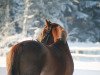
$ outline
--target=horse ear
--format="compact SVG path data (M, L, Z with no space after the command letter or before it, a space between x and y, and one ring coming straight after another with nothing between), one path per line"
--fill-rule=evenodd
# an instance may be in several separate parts
M45 25L49 27L51 24L50 25L51 22L50 21L46 19L45 21Z
M48 21L51 25L51 21L49 20Z

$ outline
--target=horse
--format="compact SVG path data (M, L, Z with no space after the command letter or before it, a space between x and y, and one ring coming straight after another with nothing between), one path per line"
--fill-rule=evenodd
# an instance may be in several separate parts
M42 31L38 37L37 40L39 41L27 40L14 45L9 52L7 56L7 74L10 75L72 75L73 73L74 66L71 54L70 53L68 45L66 40L67 34L65 30L59 25L55 23L51 23L51 22L46 20L46 24Z
M46 64L41 73L43 75L73 75L74 67L73 59L72 58L69 48L68 44L66 40L67 36L67 33L65 29L58 24L57 23L53 23L50 21L46 20L45 26L44 27L39 35L37 39L38 41L43 43L44 44L45 44L49 51L49 53L50 53L47 61Z

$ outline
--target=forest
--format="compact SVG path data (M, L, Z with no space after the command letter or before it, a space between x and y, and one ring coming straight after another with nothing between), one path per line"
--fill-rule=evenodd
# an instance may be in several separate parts
M88 41L93 42L100 42L100 1L98 0L0 0L0 41L2 41L4 37L14 36L17 34L21 34L28 37L29 36L33 36L35 28L41 28L44 26L45 20L46 19L48 19L63 26L68 32L68 40L72 42L78 41L79 42L84 42Z

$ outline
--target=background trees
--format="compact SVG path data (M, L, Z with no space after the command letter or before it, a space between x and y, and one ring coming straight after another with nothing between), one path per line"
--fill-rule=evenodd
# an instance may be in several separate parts
M96 42L100 42L100 1L98 0L97 1L93 0L90 1L86 0L0 0L0 39L1 41L3 37L9 36L17 34L23 34L25 36L32 36L34 34L34 30L30 29L36 27L42 27L44 24L44 18L49 19L54 22L58 23L67 29L69 33L69 37L68 37L70 41L78 41L83 42L87 41Z

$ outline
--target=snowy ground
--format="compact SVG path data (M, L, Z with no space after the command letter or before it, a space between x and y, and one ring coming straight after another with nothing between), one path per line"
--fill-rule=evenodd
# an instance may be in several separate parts
M100 62L86 62L74 61L75 68L74 73L74 75L100 75ZM0 75L7 75L6 72L6 58L4 57L0 57Z
M100 70L87 70L79 69L75 69L74 74L72 75L100 75ZM4 67L0 67L0 75L7 75L6 72L6 68Z

